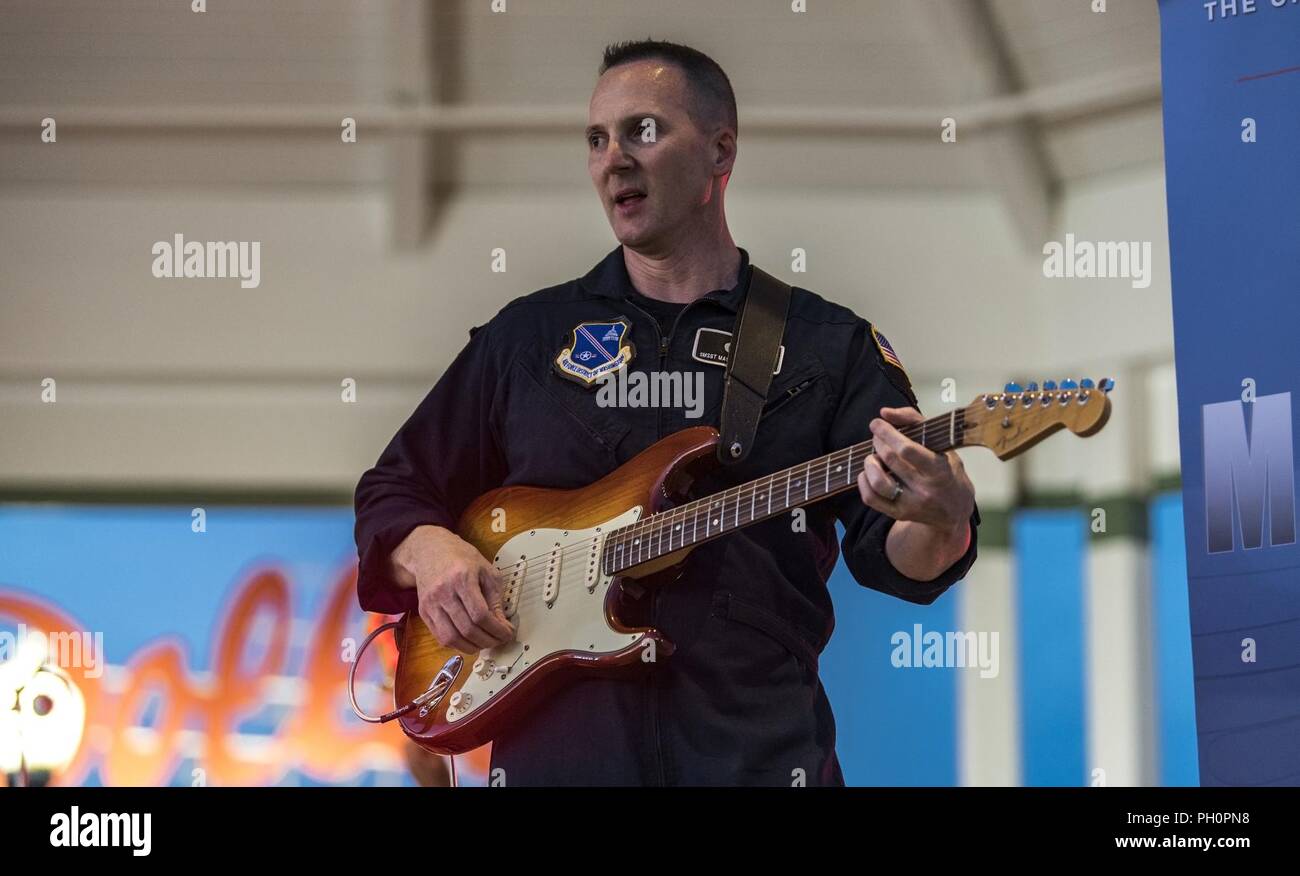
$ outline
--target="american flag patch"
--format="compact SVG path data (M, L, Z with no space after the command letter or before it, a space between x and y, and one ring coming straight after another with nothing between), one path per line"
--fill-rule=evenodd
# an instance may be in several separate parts
M872 331L873 337L878 348L884 360L888 363L893 365L903 371L903 365L884 335L877 330L872 326Z

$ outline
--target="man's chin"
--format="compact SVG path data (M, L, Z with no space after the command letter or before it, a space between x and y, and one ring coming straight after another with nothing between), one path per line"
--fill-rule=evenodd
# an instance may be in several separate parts
M645 246L653 242L656 236L652 231L639 227L630 228L625 226L621 227L617 224L613 224L612 229L617 240L624 246L634 249Z

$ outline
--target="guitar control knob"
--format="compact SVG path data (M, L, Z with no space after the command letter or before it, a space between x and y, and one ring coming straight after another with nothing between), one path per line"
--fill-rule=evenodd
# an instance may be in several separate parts
M451 697L450 704L452 709L458 711L469 707L472 701L472 695L463 691L458 691Z
M472 670L479 678L486 679L493 675L496 670L496 665L494 660L490 659L480 658L473 665Z

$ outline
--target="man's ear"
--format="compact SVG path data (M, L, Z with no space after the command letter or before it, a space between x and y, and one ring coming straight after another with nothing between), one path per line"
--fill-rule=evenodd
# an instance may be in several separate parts
M733 168L737 154L737 142L734 132L729 128L723 127L715 134L713 147L714 155L714 171L715 175L729 176Z

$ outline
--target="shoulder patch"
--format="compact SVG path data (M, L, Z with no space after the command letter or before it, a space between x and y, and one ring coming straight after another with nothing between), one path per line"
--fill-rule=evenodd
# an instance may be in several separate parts
M871 335L881 359L882 369L892 384L904 394L914 406L918 405L918 401L908 377L900 359L884 335L871 325Z
M633 359L635 352L633 345L627 340L631 327L626 319L611 321L581 323L572 330L568 341L553 361L557 371L563 376L589 387L603 377L627 366Z

